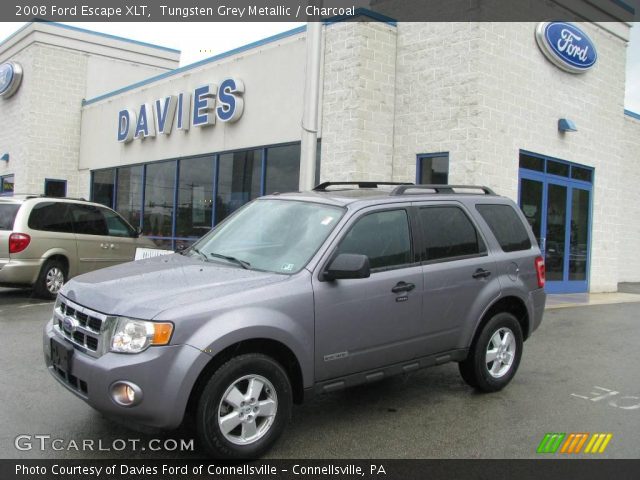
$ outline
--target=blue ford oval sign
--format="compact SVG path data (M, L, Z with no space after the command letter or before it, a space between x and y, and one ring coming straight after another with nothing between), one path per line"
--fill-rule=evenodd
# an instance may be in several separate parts
M593 67L597 60L597 52L594 44L585 32L573 24L562 22L541 22L536 29L536 40L540 49L547 58L558 67L570 73L582 73Z
M0 65L0 97L4 98L8 98L16 92L20 84L22 77L22 67L16 62L8 62Z

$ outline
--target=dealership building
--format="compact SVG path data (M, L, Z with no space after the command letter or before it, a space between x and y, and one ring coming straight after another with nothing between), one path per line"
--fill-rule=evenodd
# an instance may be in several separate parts
M546 253L548 289L553 292L615 291L619 282L640 280L640 115L624 110L626 51L631 25L625 22L589 23L407 23L364 12L362 21L335 21L323 25L319 114L318 154L313 165L317 180L357 180L486 185L518 202ZM300 177L300 144L306 57L305 26L180 68L179 51L54 23L30 23L0 44L0 110L5 126L0 132L0 194L5 195L24 193L85 197L112 207L164 248L181 248L195 240L246 202L265 194L299 189Z

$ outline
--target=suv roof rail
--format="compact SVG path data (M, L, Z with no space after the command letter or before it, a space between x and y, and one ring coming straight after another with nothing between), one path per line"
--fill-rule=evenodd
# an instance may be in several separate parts
M328 181L320 184L313 188L313 191L326 191L327 187L334 186L351 186L356 185L360 188L377 188L380 186L415 186L411 183L394 182L372 181L346 181L334 182Z
M432 190L437 194L453 194L460 193L455 191L457 189L480 190L486 195L497 195L490 187L475 185L458 185L436 184L427 184L409 185L405 184L397 187L391 192L390 196L397 196L404 195L407 190ZM475 192L467 192L472 194Z
M82 197L56 197L43 194L38 195L39 198L44 198L61 199L66 200L83 201L87 202L88 200Z

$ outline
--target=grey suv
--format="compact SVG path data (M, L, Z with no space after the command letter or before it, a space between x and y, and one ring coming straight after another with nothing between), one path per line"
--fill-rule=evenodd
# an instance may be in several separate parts
M44 335L45 360L52 374L63 386L109 417L167 429L179 426L186 416L193 418L202 446L212 455L229 459L261 456L283 432L294 404L312 396L451 361L458 362L463 380L480 391L493 392L507 386L517 371L525 341L541 323L545 301L543 260L531 230L516 204L484 187L362 183L325 183L308 192L269 195L251 202L207 234L187 251L100 270L75 278L62 288Z

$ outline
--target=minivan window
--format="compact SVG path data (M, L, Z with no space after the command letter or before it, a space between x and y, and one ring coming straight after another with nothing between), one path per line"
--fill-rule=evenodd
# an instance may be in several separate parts
M405 210L387 210L368 214L358 220L339 245L337 253L348 253L366 255L369 259L371 269L389 268L411 263L411 240L407 214Z
M109 235L117 237L132 237L136 236L136 234L132 227L131 227L116 213L110 210L104 208L100 208L100 211L103 215L106 221Z
M73 218L76 234L100 235L108 235L108 231L106 219L98 207L90 205L72 204L72 210Z
M35 205L31 211L28 221L28 226L30 229L43 231L65 233L73 233L73 227L69 211L69 204L62 202L43 202Z
M496 238L503 251L508 252L523 250L527 250L531 248L531 242L528 234L520 218L514 209L510 205L502 204L477 204L476 208L487 224Z
M0 204L0 230L13 230L14 221L20 206L19 204L8 204Z
M421 254L421 260L427 262L443 260L450 260L460 257L474 256L486 253L486 247L475 227L462 209L456 206L430 206L419 208L419 215L423 242Z

